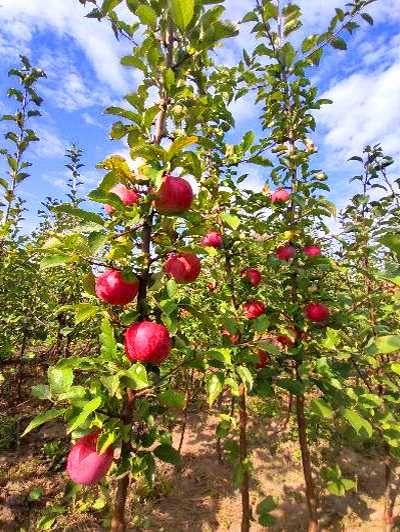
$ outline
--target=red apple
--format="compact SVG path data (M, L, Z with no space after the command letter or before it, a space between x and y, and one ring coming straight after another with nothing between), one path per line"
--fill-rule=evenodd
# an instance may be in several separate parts
M121 200L123 204L127 206L132 205L137 203L140 197L138 193L135 190L127 188L124 184L116 184L110 191L118 196ZM106 204L104 207L106 214L110 215L115 209L110 205Z
M155 201L155 206L158 211L163 214L179 214L188 210L191 206L193 199L193 192L190 184L185 179L166 174L164 177L163 182L157 194L157 197Z
M106 270L96 279L95 288L95 292L98 298L112 305L124 305L130 303L137 295L139 287L139 283L137 280L133 281L126 281L120 271L116 270Z
M280 188L271 193L270 198L272 204L277 203L284 203L288 201L291 195L288 191L282 188Z
M164 265L164 271L176 280L176 281L184 283L192 282L196 280L201 270L201 264L199 258L194 254L186 252L172 254L169 256Z
M310 246L305 246L303 249L303 253L308 256L311 257L319 256L321 253L321 249L319 246L313 245L308 245Z
M207 287L211 292L215 291L217 287L217 283L215 282L211 283L207 283Z
M94 484L100 481L106 474L110 467L113 460L113 449L110 445L103 454L96 453L96 445L98 437L98 432L94 432L82 437L77 441L68 454L66 471L71 479L75 483L87 485Z
M239 335L230 333L228 329L225 327L224 326L222 333L222 335L226 337L230 340L232 344L236 344L237 343L239 339Z
M285 335L281 335L276 338L279 343L284 346L292 347L294 346L294 342L293 341L289 336Z
M261 350L258 350L257 353L258 359L258 363L256 364L256 368L259 369L261 369L265 367L269 359L269 358L266 352Z
M261 281L261 274L257 269L253 268L246 268L241 271L241 275L246 278L249 283L256 287L258 286Z
M252 300L247 302L246 302L243 306L245 314L246 317L250 319L256 318L261 315L265 312L265 305L262 301Z
M305 308L304 311L306 318L311 321L319 323L320 322L325 322L329 318L330 314L328 307L323 304L317 303L308 303Z
M126 330L124 335L125 339L125 350L128 360L159 365L168 357L171 347L171 339L168 330L164 325L149 321L142 321L132 325Z
M223 242L222 235L217 231L209 231L201 240L200 244L203 246L213 247L217 248L221 248L223 246Z
M282 261L288 261L294 257L296 253L296 249L294 246L288 245L284 245L286 246L281 246L277 248L275 254L278 259Z

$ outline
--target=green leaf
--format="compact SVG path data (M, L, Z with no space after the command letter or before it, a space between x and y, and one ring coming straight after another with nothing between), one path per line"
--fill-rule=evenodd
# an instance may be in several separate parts
M390 369L395 373L398 375L400 375L400 363L398 362L394 362L390 364Z
M347 45L344 39L337 37L333 37L329 42L332 47L336 49L345 50L347 49Z
M243 383L247 388L250 391L253 385L254 380L252 375L248 368L244 366L238 366L236 369L238 375Z
M131 365L129 370L121 372L119 376L126 378L129 387L135 390L139 390L147 387L149 384L146 368L142 364L138 363Z
M28 499L31 501L39 501L43 494L43 490L41 488L35 487L29 492L29 494Z
M54 419L63 415L65 411L65 409L56 408L52 408L42 413L37 416L31 421L23 432L22 437L24 436L34 429L43 424Z
M52 254L43 258L40 263L40 268L45 269L54 267L62 265L73 262L75 261L75 257L69 256L71 255L61 254Z
M157 24L157 14L150 6L142 4L136 9L136 14L140 21L144 24L151 27L153 29L155 29Z
M221 216L222 220L230 227L234 230L236 230L240 225L240 220L238 216L226 213L223 213Z
M193 17L194 13L194 7L195 3L194 0L170 0L170 10L171 16L173 21L179 29L184 30L190 23Z
M39 385L32 386L31 390L32 396L38 399L44 400L48 400L51 398L50 387L46 385L41 384Z
M390 335L386 336L382 336L373 338L369 343L367 347L367 353L371 355L378 354L386 354L394 352L400 350L400 335Z
M71 368L64 367L62 368L56 366L52 366L48 368L48 377L50 388L52 394L57 395L65 392L72 386L74 378L73 372Z
M107 14L116 7L123 1L121 0L104 0L101 7L101 11L105 14Z
M181 459L180 455L177 450L176 450L171 446L163 444L154 449L154 455L161 460L167 463L175 465L179 465L181 463Z
M224 378L222 374L212 374L206 381L207 399L210 406L214 403L217 398L221 393L223 389L224 383Z
M101 352L103 359L110 361L118 359L117 348L117 344L115 338L114 331L110 322L108 318L104 318L101 323L101 332L100 336Z
M179 409L183 409L185 405L185 394L180 391L170 389L163 391L160 395L160 402L166 406Z
M365 13L361 13L361 16L368 24L372 26L374 23L373 19L369 14Z
M81 303L74 306L75 316L75 323L78 324L89 319L90 319L100 312L100 307L89 303Z
M400 235L393 233L388 233L382 237L379 241L384 245L388 247L398 256L400 257Z
M373 429L370 423L356 412L352 410L348 409L344 409L342 414L344 418L348 421L358 435L363 428L370 438L373 432Z
M87 420L90 415L101 405L102 401L101 397L97 396L90 401L86 403L79 415L75 419L71 425L68 428L67 432L68 434L72 432L83 425Z
M332 418L333 414L333 411L329 405L323 400L319 398L317 398L312 400L311 405L311 409L318 415L322 417L327 419Z

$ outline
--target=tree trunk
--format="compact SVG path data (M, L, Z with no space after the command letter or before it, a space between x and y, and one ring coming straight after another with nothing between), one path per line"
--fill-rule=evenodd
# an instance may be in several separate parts
M191 391L193 383L194 370L192 369L187 379L186 386L185 401L185 405L183 413L183 421L182 423L180 439L178 447L178 452L181 453L183 445L187 424L188 416L188 411L191 395Z
M316 498L314 482L312 477L311 462L310 454L307 440L306 427L306 422L304 412L304 398L303 394L298 394L296 402L296 408L299 442L301 451L303 470L306 488L306 497L309 514L308 532L318 532L319 528L317 514L317 498Z
M385 481L384 504L384 532L392 532L394 523L393 522L393 511L394 501L391 483L392 479L392 463L391 459L389 455L387 455L385 461Z
M130 484L130 471L125 476L117 481L117 487L115 495L112 514L111 531L114 532L124 532L128 529L126 527L125 510L126 502L129 484ZM124 404L122 416L121 416L125 424L130 426L127 440L122 442L121 449L121 460L128 456L131 450L131 440L130 442L131 431L134 415L134 406L135 396L134 391L127 389Z
M250 508L249 485L249 476L247 468L248 467L247 460L248 456L247 443L247 419L246 396L246 388L244 384L240 384L239 410L240 436L240 457L241 465L244 469L243 478L241 486L242 517L241 526L241 532L250 532L250 527L251 512Z
M21 398L22 385L23 369L23 361L22 357L23 357L26 349L28 337L26 332L24 329L23 335L20 352L19 354L18 367L18 373L17 392L17 396L19 402Z

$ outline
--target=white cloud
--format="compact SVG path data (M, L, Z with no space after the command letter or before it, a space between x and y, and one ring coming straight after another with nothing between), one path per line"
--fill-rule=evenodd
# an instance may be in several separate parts
M354 153L359 153L364 145L381 142L386 152L396 155L400 150L400 137L397 130L397 126L400 122L400 94L398 90L398 81L400 77L400 61L382 71L356 73L334 85L324 96L331 99L335 102L329 106L325 106L318 116L319 122L326 130L324 141L325 145L332 149L341 163Z
M33 35L37 31L46 32L50 29L55 32L61 37L69 37L83 52L91 64L99 80L109 86L113 91L123 93L129 90L131 74L127 74L120 66L119 59L128 46L125 42L118 43L107 24L83 17L87 11L78 2L71 0L47 0L45 6L42 0L2 0L0 10L1 31L3 38L14 37L14 50L19 50L21 46L28 46ZM0 51L7 52L7 48L0 45ZM65 50L68 54L68 48L71 44L66 43Z
M54 131L43 126L38 126L35 130L40 140L39 142L32 143L33 151L37 156L42 157L57 157L64 154L67 143L63 140L59 138L58 134Z

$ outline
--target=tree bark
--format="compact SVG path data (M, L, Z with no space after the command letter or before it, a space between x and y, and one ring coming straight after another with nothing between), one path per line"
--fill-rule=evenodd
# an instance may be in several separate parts
M394 494L393 494L391 482L392 482L392 461L389 455L387 455L385 461L385 481L384 504L384 528L385 532L392 532L394 523L393 520Z
M318 532L319 528L318 524L317 509L317 500L315 492L314 482L312 476L311 461L306 432L306 423L304 411L304 394L298 394L296 400L296 408L298 432L302 459L302 463L306 489L306 497L309 514L308 532Z
M239 393L240 393L239 400L239 412L240 434L240 459L242 467L244 466L243 481L242 479L241 490L242 516L241 527L241 532L250 532L250 527L251 511L250 507L249 484L249 476L247 468L248 467L247 460L248 456L247 433L247 423L246 388L244 384L241 383Z
M126 475L117 481L117 488L114 500L111 528L111 532L126 532L126 527L125 510L126 502L130 480L130 474L129 471ZM124 401L123 411L121 416L124 424L132 426L134 416L134 410L135 394L133 390L127 389ZM131 450L130 434L129 439L122 442L121 449L121 457L128 456Z

